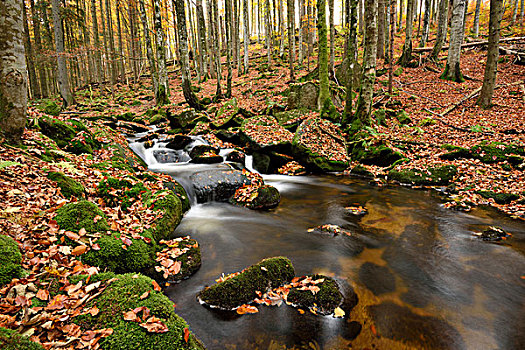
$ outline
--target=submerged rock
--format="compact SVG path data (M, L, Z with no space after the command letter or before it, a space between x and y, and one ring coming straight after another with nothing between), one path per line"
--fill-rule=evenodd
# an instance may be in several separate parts
M271 288L275 288L291 280L294 275L294 269L290 259L283 257L267 258L258 263L247 268L239 273L235 273L220 279L218 283L199 292L197 296L199 301L211 307L230 310L251 302L258 297L258 292L263 293Z
M239 170L227 169L212 169L214 170L209 170L197 172L190 176L196 195L198 203L201 203L210 201L227 202L234 195L236 190L244 185L250 184L250 180Z
M317 274L313 275L305 276L297 282L300 286L292 288L288 294L287 299L288 302L297 307L307 308L316 313L324 315L332 314L343 302L343 297L335 280L329 277L322 275Z
M188 136L180 134L177 135L169 136L168 141L169 141L167 145L166 144L166 148L174 149L175 150L179 150L184 148L192 142L192 138Z
M496 226L492 226L481 232L482 233L476 234L484 241L497 241L506 240L506 239L511 237L512 235L501 228Z
M157 161L158 162L162 164L167 163L171 163L186 162L190 160L190 158L187 154L182 151L162 150L154 150L153 155Z

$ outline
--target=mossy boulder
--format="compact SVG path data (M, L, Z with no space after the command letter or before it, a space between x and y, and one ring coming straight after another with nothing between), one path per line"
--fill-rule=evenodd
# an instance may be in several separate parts
M493 191L478 191L476 192L484 198L488 199L492 198L498 204L504 205L505 204L510 204L511 202L519 199L519 195L514 193L507 193L503 192L497 193Z
M470 151L474 157L480 160L485 163L495 163L504 161L509 159L509 156L514 155L525 155L525 148L522 146L511 144L507 144L496 142L488 143L484 142L470 148Z
M174 193L179 199L181 203L182 214L183 213L187 212L190 208L191 207L190 203L189 198L186 191L182 185L179 182L175 181L171 181L169 182L164 182L163 184L163 188L168 189Z
M104 212L98 208L95 204L85 200L76 202L69 203L57 210L55 219L60 228L69 231L78 232L81 228L85 229L87 233L105 232L109 229ZM95 223L96 216L97 218Z
M196 111L192 108L187 108L178 114L174 114L172 110L168 109L167 112L167 118L169 122L170 127L173 129L191 130L200 122L210 122L207 116L202 113Z
M241 151L237 150L233 150L226 155L226 161L237 163L238 163L244 166L245 165L246 155Z
M142 194L147 192L147 189L142 182L139 182L135 179L130 177L128 178L122 178L118 179L113 177L107 177L100 181L96 189L96 192L99 197L103 199L106 205L113 207L120 205L125 212L133 203L141 199Z
M293 138L293 134L278 123L276 119L270 116L260 115L245 120L240 129L239 134L242 142L248 144L249 148L254 151L267 151L274 150L284 152L289 152L291 147L291 142Z
M235 195L230 199L230 203L236 205L243 206L250 209L259 210L265 210L275 208L280 202L280 194L278 190L274 187L270 185L264 185L260 187L255 189L253 195L255 196L249 200L240 200Z
M257 292L265 293L268 289L277 287L294 278L294 269L290 259L283 257L275 257L262 260L262 261L245 269L239 274L225 280L205 289L198 293L197 298L202 302L212 307L228 310L231 310L244 304L252 302L257 296Z
M142 239L135 239L123 236L120 233L114 232L109 234L104 235L97 240L96 243L100 249L94 250L93 248L81 256L81 260L85 263L93 266L97 266L117 273L136 272L149 273L155 264L155 244L148 232L143 233L149 241L149 244Z
M121 161L117 160L112 160L108 161L94 163L88 166L91 168L93 168L101 170L114 170L112 169L125 170L130 172L134 172L133 168L131 167L127 164Z
M374 174L361 165L356 165L351 169L350 174L360 176L372 178L374 177Z
M376 165L382 167L387 167L404 158L404 155L398 151L396 151L389 147L380 143L379 145L372 145L365 148L361 147L358 145L354 146L351 155L352 159L358 161L363 164L368 165Z
M308 113L310 113L309 109L302 108L298 108L300 109L295 109L278 112L274 113L274 116L280 125L286 129L294 132Z
M292 143L292 151L294 155L299 162L315 171L330 172L342 171L348 167L348 157L345 142L338 128L331 122L317 118L308 118L301 123L294 136Z
M16 241L10 237L6 235L0 234L0 287L10 282L13 278L17 278L22 277L23 271L21 266L22 258L18 245ZM1 337L0 340L1 343Z
M55 141L59 147L65 149L71 140L76 136L77 132L73 127L60 120L44 116L44 117L39 118L38 123L42 133Z
M304 286L292 288L287 297L287 301L295 306L311 309L318 313L325 315L332 314L336 308L340 306L343 301L343 297L335 280L326 276L317 274L303 277L299 282L302 280L323 281L316 284L312 284L311 286L320 288L315 293L310 289L300 290Z
M398 120L399 124L404 125L411 124L412 122L411 118L408 115L404 110L400 110L396 115L396 119Z
M440 155L439 157L444 160L454 160L462 158L468 159L473 158L473 154L471 153L469 149L461 147L451 146L446 147L450 151L448 152Z
M238 115L239 109L236 98L233 98L222 105L217 111L214 119L211 124L215 128L228 129L226 128L240 126L243 120L242 116Z
M167 140L170 141L166 144L166 148L174 149L175 150L179 150L183 149L192 142L192 138L186 135L178 134L170 136Z
M62 109L55 101L46 101L46 102L40 105L39 108L43 113L54 116L58 116L60 113Z
M288 96L288 109L307 108L305 109L318 110L319 85L312 82L306 82L304 83L300 83L290 84L290 88Z
M191 149L189 155L191 159L190 162L193 163L210 164L217 163L221 163L223 160L222 156L219 155L219 149L208 145L197 145Z
M362 72L362 67L358 63L354 63L354 67L351 69L349 69L348 59L345 58L340 65L339 64L336 68L335 76L338 83L343 86L346 86L349 75L348 73L351 72L351 76L353 80L353 86L356 91L360 84Z
M153 210L162 212L162 216L155 221L155 226L151 228L151 235L156 242L158 242L163 239L168 239L179 224L182 218L182 205L180 199L170 191L160 191L152 194L145 202L148 207L153 206Z
M401 183L412 184L418 186L444 186L449 184L457 173L457 167L452 165L445 165L447 166L435 167L431 167L425 170L411 169L407 169L397 170L393 169L389 171L388 175L390 179L395 180Z
M176 283L188 278L196 272L200 268L202 263L200 246L196 240L187 237L182 237L170 240L171 241L162 241L163 244L167 244L169 247L157 253L157 257L164 257L173 260L175 263L180 262L180 269L177 273L173 273L167 268L162 265L162 262L155 267L155 279L160 281L164 280L169 283ZM175 250L176 254L172 255ZM160 247L164 247L162 243Z
M0 327L0 349L5 350L44 350L44 347L40 344L32 341L27 337L23 336L17 332L13 330L5 328Z
M176 314L173 303L162 292L153 290L152 279L139 274L132 274L116 275L109 273L92 276L91 281L116 279L96 298L87 304L87 308L97 306L100 311L96 316L86 315L78 316L72 320L81 326L84 330L110 328L114 330L110 336L101 339L99 343L101 348L106 350L139 349L165 350L170 349L204 349L204 347L190 331L187 343L185 339L185 330L190 328L186 322ZM150 333L137 322L124 320L124 313L140 307L146 307L150 312L150 316L155 316L167 327L168 331L163 333ZM140 299L145 293L149 293L146 298Z
M240 171L231 169L215 169L211 170L207 170L194 173L190 177L197 199L198 204L210 201L227 202L236 191L236 190L244 185L248 185L252 182Z
M57 183L57 186L61 189L61 193L67 198L75 197L80 198L84 196L84 192L85 190L82 184L81 184L72 178L60 172L50 172L46 175L49 179Z

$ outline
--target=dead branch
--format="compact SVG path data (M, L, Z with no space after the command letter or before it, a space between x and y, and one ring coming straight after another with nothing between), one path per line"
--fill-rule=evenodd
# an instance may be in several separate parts
M461 47L462 48L474 47L479 46L487 45L488 44L488 40L483 40L485 41L481 41L475 42L462 44ZM525 37L514 37L510 38L506 38L500 39L500 42L505 42L520 41L525 40ZM414 53L429 52L433 50L433 47L424 47L422 48L414 48L413 51ZM441 50L448 50L449 46L443 46Z

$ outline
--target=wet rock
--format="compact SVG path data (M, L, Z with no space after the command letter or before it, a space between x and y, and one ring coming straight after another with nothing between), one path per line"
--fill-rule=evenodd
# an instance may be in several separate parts
M291 280L294 275L294 268L290 260L284 256L265 259L258 263L247 268L239 273L235 273L225 277L222 277L220 282L199 292L197 297L200 302L212 307L221 309L230 310L251 302L258 297L257 292L262 293L266 292L269 288L275 288Z
M308 118L301 123L294 136L292 143L292 151L297 160L302 164L314 169L312 170L331 172L342 171L348 167L348 158L344 139L335 125L328 121L315 118Z
M239 144L241 141L239 133L239 128L237 127L233 127L226 130L222 129L212 131L216 137L222 141L223 141L235 144Z
M157 133L149 133L137 139L136 142L144 142L154 140L159 138L159 134Z
M169 109L167 111L167 118L169 122L170 127L173 129L191 130L196 126L198 122L207 122L209 121L208 117L204 114L196 111L192 108L188 108L184 110L179 114L173 114L173 111Z
M335 236L341 235L352 236L351 232L345 230L340 227L340 226L332 224L323 224L325 225L316 226L318 227L308 229L308 232L311 232L330 235Z
M385 145L380 145L376 146L371 146L365 149L358 147L354 147L352 153L352 159L357 160L363 164L368 165L376 165L381 167L385 167L390 166L404 158L404 155L397 151L395 151L391 148Z
M335 280L329 277L322 275L316 274L314 275L310 275L300 279L298 282L300 286L291 289L287 297L287 301L296 307L307 308L317 313L324 315L328 315L334 313L334 310L341 305L343 301L343 297Z
M250 180L239 170L225 169L215 169L198 172L190 176L196 195L198 203L213 201L226 202L234 195L236 190L244 185L250 184Z
M156 254L157 267L155 265L155 270L159 275L154 277L157 280L164 281L170 283L176 283L188 278L196 272L201 266L201 252L200 247L197 241L188 237L181 237L169 240L170 241L161 241L160 247L165 248Z
M519 199L519 195L514 193L506 193L504 192L498 193L491 191L477 191L475 192L479 194L484 198L488 199L492 198L497 204L509 204L513 201Z
M375 295L380 295L382 294L394 292L396 288L396 284L395 277L390 271L387 267L377 265L369 262L365 262L361 267L359 271L359 278L364 285Z
M346 324L343 329L341 333L341 336L347 340L352 340L356 338L360 334L362 329L362 325L358 322L356 321L352 321L347 324Z
M440 186L448 185L457 173L457 169L456 166L450 165L439 167L431 167L425 170L411 169L405 169L399 170L392 169L388 174L389 178L397 181L401 183L417 185L418 186L433 186L442 185Z
M361 165L357 165L351 169L350 174L364 177L369 178L373 178L374 176L374 174Z
M197 145L190 151L191 163L211 164L215 163L219 163L223 162L223 157L218 154L219 149L208 145Z
M484 241L498 241L505 240L511 237L512 235L501 228L495 226L491 226L480 233L478 234L480 238Z
M270 157L266 154L258 152L254 152L253 155L253 168L259 172L264 174L268 173L268 169L270 164Z
M465 349L465 344L459 332L448 323L435 317L417 315L408 308L400 306L391 302L385 302L378 305L373 305L368 308L375 323L378 335L382 337L404 342L414 347L426 349Z
M238 163L245 165L245 160L246 156L243 152L235 150L233 150L226 155L226 161Z
M165 147L170 149L179 150L183 149L192 142L192 138L188 136L179 134L180 135L174 135L168 138L169 142Z
M249 197L244 200L240 200L240 199L237 195L237 190L235 195L230 199L230 203L236 205L243 206L250 209L261 210L265 210L275 208L280 202L280 194L276 188L272 186L268 185L264 185L260 187L253 190L253 195Z
M185 162L190 160L190 158L186 153L179 151L180 152L168 150L154 150L153 155L158 162L163 164L166 163L170 163Z
M211 146L209 145L196 145L196 146L192 148L189 154L190 157L193 158L197 157L202 156L207 153L219 154L219 149Z

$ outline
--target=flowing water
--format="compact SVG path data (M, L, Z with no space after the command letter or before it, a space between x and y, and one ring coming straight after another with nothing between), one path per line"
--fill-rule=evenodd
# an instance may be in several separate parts
M393 348L456 349L525 349L525 225L488 209L478 208L469 213L457 212L443 208L438 194L425 191L417 191L396 186L380 188L370 185L364 180L332 175L299 177L270 175L264 177L266 182L278 188L281 194L281 204L271 211L254 211L221 203L193 204L176 231L176 236L190 235L200 243L202 254L202 267L193 277L167 289L167 294L177 305L177 311L209 349L335 349L364 348L389 349ZM194 296L222 274L238 271L267 257L280 255L290 257L298 276L313 273L320 273L335 277L347 297L355 289L359 299L357 306L342 319L299 313L297 309L284 305L277 307L259 306L260 313L240 316L233 313L212 310L199 304ZM162 149L162 143L147 151L139 143L131 143L132 148L147 161L151 169L172 175L187 188L191 188L188 178L191 173L218 165L194 165L187 163L159 164L151 154L153 149ZM484 242L472 234L490 225L497 225L512 233L513 237L502 245ZM336 224L351 232L352 236L331 236L309 233L307 229L324 224ZM369 213L362 217L352 216L343 208L355 204L364 205Z

